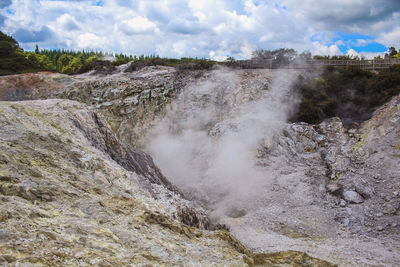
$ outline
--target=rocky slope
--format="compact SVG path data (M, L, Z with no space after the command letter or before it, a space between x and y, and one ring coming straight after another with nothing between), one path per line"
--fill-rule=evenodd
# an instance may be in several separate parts
M94 150L108 160L100 164L90 158L82 167L79 163L84 156L69 156L70 152L60 153L68 168L51 167L52 171L67 181L79 173L78 181L85 181L86 199L100 199L103 205L92 204L68 206L66 215L76 214L99 226L99 209L108 215L105 227L121 240L119 246L126 253L133 250L145 251L134 255L153 255L147 245L139 249L130 240L157 230L165 234L152 239L145 244L172 242L167 236L178 242L178 246L162 246L169 253L149 259L144 256L137 261L153 260L162 264L180 264L180 259L197 262L200 254L171 259L172 255L180 255L183 242L197 242L193 253L207 252L206 242L217 242L211 260L204 265L224 262L215 254L240 261L231 264L244 264L243 258L261 264L328 264L291 250L301 251L343 266L396 266L400 259L399 213L400 199L399 138L400 96L376 111L372 119L353 129L345 129L336 117L315 126L302 123L287 124L286 119L297 102L288 89L291 79L296 73L260 70L178 72L169 67L150 67L131 73L117 72L111 75L88 74L73 76L45 73L0 77L0 100L19 100L53 98L67 98L83 102L91 106L90 110L75 102L56 100L41 102L13 103L36 111L32 114L22 111L17 113L29 116L39 113L40 123L51 123L41 133L58 131L58 123L70 125L60 135L69 137L56 142L66 151L78 146L85 150ZM227 226L234 236L255 253L267 253L253 256L243 249L235 250L239 245L219 232L207 232L188 227L178 221L200 228L208 228L209 222L200 210L181 198L180 191L205 208L212 219ZM18 176L15 183L4 178L7 188L29 177L28 188L38 182L31 170L47 170L47 163L34 164L17 159L10 166L28 174ZM53 147L61 147L46 138L25 137L23 145L32 149L50 143L38 151L47 155ZM123 211L127 212L131 206L123 202L130 194L139 197L145 209L134 201L139 210L124 214L116 212L112 203L122 201ZM143 148L151 154L167 179L146 155L122 143ZM139 229L131 226L127 217L133 217L144 226ZM15 119L23 122L16 128L31 127L29 119L23 120L14 114ZM96 240L97 234L84 228L83 236ZM8 141L4 151L23 148ZM21 194L12 198L21 205L28 205ZM12 158L28 152L4 154L7 163ZM15 113L9 104L2 103L7 114ZM121 229L128 231L126 240L117 234ZM10 249L14 261L23 257ZM44 200L42 205L54 205L54 200ZM114 195L124 195L124 200L113 200ZM82 232L70 230L62 234L72 233L81 236ZM218 254L220 248L229 250L228 254ZM125 175L115 175L115 170L122 170ZM15 130L3 134L8 139ZM21 220L30 214L26 212L19 216ZM99 189L105 191L104 196L95 192ZM11 212L4 214L6 223ZM7 125L12 115L1 124ZM6 240L17 240L14 235Z
M262 252L280 250L289 248L303 251L330 260L342 266L396 266L400 258L399 212L400 204L398 193L400 186L398 147L400 129L398 123L399 117L400 97L396 97L389 103L377 110L371 120L367 121L358 129L345 129L338 118L328 120L318 125L309 125L302 123L287 125L281 134L276 137L276 142L271 146L264 146L258 163L273 177L254 206L244 208L248 212L239 218L223 218L235 236L254 251Z
M210 225L202 210L181 197L179 191L164 177L148 155L120 142L101 115L77 101L54 100L15 102L0 102L0 242L0 263L5 266L184 266L192 265L213 266L262 266L266 264L282 265L305 263L321 266L334 266L329 263L295 251L290 251L272 254L254 254L243 246L226 231L207 231Z
M206 218L174 192L165 188L171 186L154 165L150 157L120 143L101 117L81 104L66 100L47 100L45 101L0 103L0 144L1 148L0 161L0 206L0 263L5 264L19 264L23 266L59 265L78 266L125 266L131 264L155 264L172 266L192 264L215 265L243 265L250 260L228 233L203 231L183 224L173 218L184 218L190 215L195 227L203 228L208 227Z

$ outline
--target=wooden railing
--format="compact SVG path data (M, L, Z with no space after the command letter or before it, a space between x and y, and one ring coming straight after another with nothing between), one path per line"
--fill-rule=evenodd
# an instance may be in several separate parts
M303 61L297 60L284 64L280 64L273 60L251 59L253 60L239 60L234 63L237 67L247 69L255 69L259 68L268 69L276 69L280 68L293 69L303 69L311 67L331 66L335 67L348 66L358 66L362 69L371 70L377 70L389 68L391 66L396 64L400 64L400 59L385 59L363 60L345 60L323 59L315 59Z
M400 64L400 59L385 59L363 60L326 60L322 59L320 60L314 59L316 60L311 60L307 61L307 65L316 66L358 66L362 69L375 70L390 68L389 67L396 64Z

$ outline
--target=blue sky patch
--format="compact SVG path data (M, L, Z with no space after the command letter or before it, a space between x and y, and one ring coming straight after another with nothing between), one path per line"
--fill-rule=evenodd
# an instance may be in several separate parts
M231 6L227 9L230 10L231 12L235 11L238 15L245 15L247 14L244 8L243 2L238 0L231 0Z
M287 9L288 8L284 5L278 3L274 3L274 7L278 9L278 10L282 10L286 11Z
M379 43L375 42L369 42L368 44L364 46L354 47L353 48L355 51L360 52L385 52L389 49L387 47Z
M336 44L342 53L346 53L348 49L352 49L358 52L383 52L387 51L387 47L375 41L373 36L356 33L351 33L351 34L336 32L331 44L330 45Z
M365 40L373 40L373 38L372 36L355 33L351 33L351 34L336 32L335 35L334 39L333 37L333 42L339 41L340 40L346 43L356 42L356 41L360 39Z
M96 6L100 6L100 7L104 6L104 1L102 0L97 0L94 5Z
M8 9L6 10L7 14L12 15L13 15L17 12L16 11L11 9Z

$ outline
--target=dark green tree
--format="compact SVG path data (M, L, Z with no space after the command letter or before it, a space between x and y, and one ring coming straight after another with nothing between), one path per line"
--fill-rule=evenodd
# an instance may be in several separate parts
M24 72L29 69L33 70L36 66L31 65L28 61L23 54L23 50L19 46L17 41L12 37L7 35L0 31L0 75L5 75L17 73Z
M392 57L396 56L398 52L397 52L396 48L392 46L392 47L389 48L389 56Z
M393 46L389 48L388 53L385 53L385 58L394 58L398 57L398 53L395 47L394 48Z

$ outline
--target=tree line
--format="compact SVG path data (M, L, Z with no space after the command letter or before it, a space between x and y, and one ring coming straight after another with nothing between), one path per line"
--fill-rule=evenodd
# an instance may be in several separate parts
M37 44L34 52L28 51L24 51L19 46L18 42L11 36L7 35L0 31L0 75L4 75L40 71L51 71L69 74L76 74L85 72L96 68L111 67L127 63L135 59L131 56L129 56L122 54L113 54L94 51L77 51L61 49L48 50L46 49L39 50ZM114 61L105 60L105 59L112 57Z
M163 58L157 55L144 55L136 56L121 54L104 53L100 51L77 51L61 49L40 49L36 44L35 51L24 51L13 37L6 34L0 31L0 75L5 75L43 71L49 71L67 74L78 74L93 70L100 70L113 71L116 66L132 62L126 71L134 71L147 66L160 65L176 67L179 69L209 69L218 62L211 60L185 57L180 59Z

